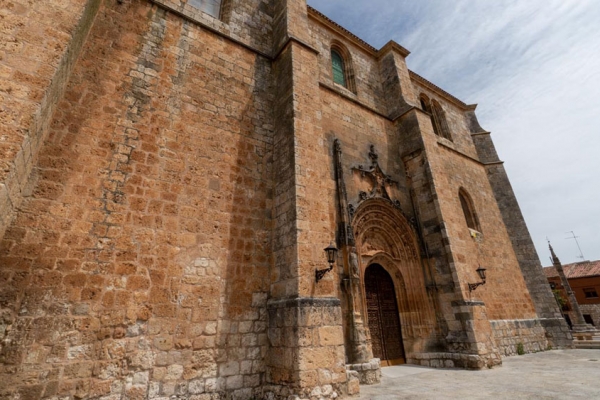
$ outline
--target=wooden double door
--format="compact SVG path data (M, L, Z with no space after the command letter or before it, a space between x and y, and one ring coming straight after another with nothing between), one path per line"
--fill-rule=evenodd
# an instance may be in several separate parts
M401 329L398 306L393 280L386 270L380 264L372 264L366 269L365 276L365 288L367 308L368 325L370 332L374 357L382 359L382 365L391 365L405 363L405 357L402 339Z

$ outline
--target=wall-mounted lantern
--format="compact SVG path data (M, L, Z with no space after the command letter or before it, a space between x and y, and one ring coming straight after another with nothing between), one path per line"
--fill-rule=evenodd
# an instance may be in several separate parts
M485 284L486 282L486 269L479 266L479 267L476 271L478 274L481 280L481 282L475 283L468 283L469 291L473 291L478 287Z
M333 265L335 261L338 250L336 246L335 247L335 242L332 241L329 246L324 249L326 253L327 259L330 267L320 270L316 270L316 281L317 283L323 278L325 274L333 269Z

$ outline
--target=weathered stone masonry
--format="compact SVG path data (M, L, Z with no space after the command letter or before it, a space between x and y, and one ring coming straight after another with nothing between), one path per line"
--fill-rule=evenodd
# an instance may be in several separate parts
M199 400L225 398L333 398L357 393L360 384L377 383L382 363L404 362L443 367L483 368L501 364L501 356L514 354L520 342L528 352L570 345L570 336L548 289L517 203L489 136L478 124L473 109L406 68L407 50L393 42L376 50L300 0L222 0L218 19L181 0L8 0L0 8L0 398L178 398ZM376 267L388 275L394 290L383 299L365 286L365 276ZM376 304L395 305L396 334L382 339L374 323L385 310ZM331 46L345 55L347 87L332 82ZM322 249L334 239L339 250L334 269L316 284L314 270L328 267ZM479 220L479 230L468 229L457 193L467 191ZM477 266L488 268L488 282L471 293L466 284L477 281ZM441 105L435 117L421 107L422 95ZM439 136L439 118L443 118L451 138Z

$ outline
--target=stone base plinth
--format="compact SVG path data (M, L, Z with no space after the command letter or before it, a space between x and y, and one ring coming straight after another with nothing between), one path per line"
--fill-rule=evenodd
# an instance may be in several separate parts
M374 357L369 363L349 364L346 366L348 370L357 371L360 384L364 384L369 385L380 383L381 379L381 364L380 359Z
M268 317L268 336L270 347L267 356L266 386L260 398L287 399L294 396L298 399L320 398L325 399L332 399L345 395L347 378L344 357L345 353L340 300L336 298L292 298L288 299L270 300L267 305Z
M494 335L494 339L502 356L513 356L518 354L539 352L547 350L553 346L547 336L546 330L539 319L523 319L521 320L494 320L490 321Z
M358 395L360 392L360 379L358 371L350 370L348 368L347 373L347 394L351 396L354 395Z
M544 327L549 346L555 349L568 348L573 348L573 337L567 324L564 318L560 317L561 318L543 318L539 319L540 323Z
M580 325L573 325L572 332L573 337L579 341L586 341L593 340L594 335L595 337L599 333L592 325L586 324Z
M474 354L453 353L439 352L433 352L431 353L411 353L407 359L407 363L411 364L437 368L454 368L477 369L482 369L486 367L490 368L494 366L498 366L502 364L502 360L494 353L489 354L487 358Z

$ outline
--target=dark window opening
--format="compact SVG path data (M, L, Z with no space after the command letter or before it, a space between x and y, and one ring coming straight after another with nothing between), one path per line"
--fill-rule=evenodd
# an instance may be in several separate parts
M422 94L420 97L420 102L422 110L430 115L431 121L433 127L434 133L438 136L451 140L452 139L444 110L438 102L434 100L430 100L426 95Z
M428 113L430 112L428 105L425 98L421 97L420 100L422 110Z
M467 226L471 229L478 231L481 231L479 225L472 203L468 195L461 190L459 193L460 202L466 222Z
M433 100L431 104L432 104L432 112L435 122L437 125L437 129L438 135L449 140L452 140L450 132L445 113L440 104Z
M583 315L585 322L591 325L595 326L595 325L591 316L592 315L587 314L583 314Z
M570 329L571 327L572 329L572 322L570 318L566 313L564 316L564 317ZM564 307L563 310L564 312Z
M597 292L595 288L584 288L583 290L586 298L598 298L598 296Z

